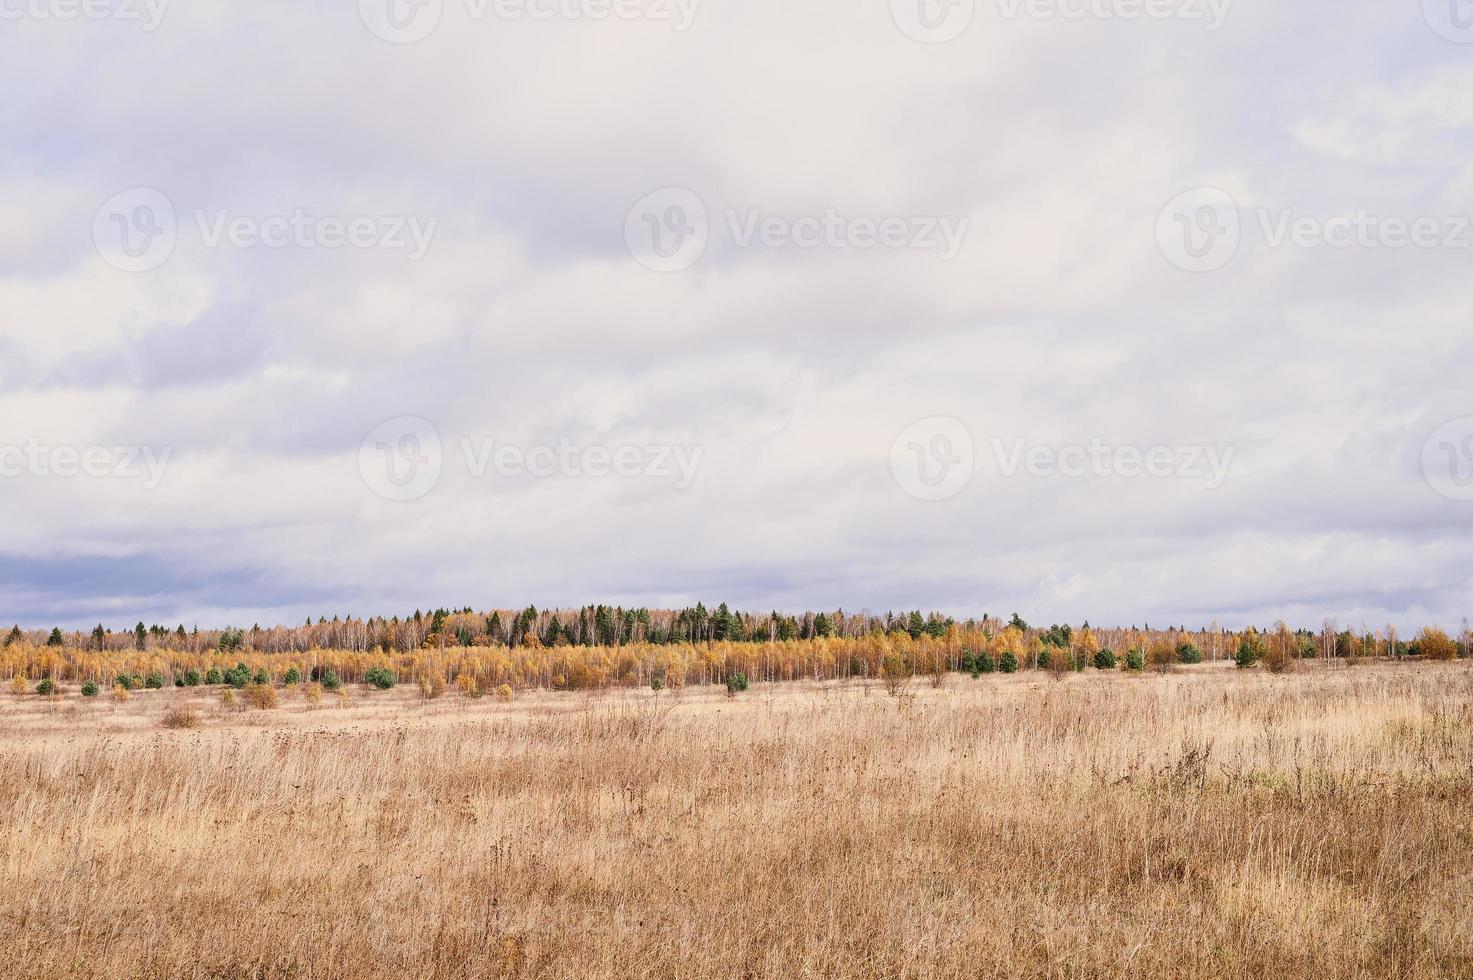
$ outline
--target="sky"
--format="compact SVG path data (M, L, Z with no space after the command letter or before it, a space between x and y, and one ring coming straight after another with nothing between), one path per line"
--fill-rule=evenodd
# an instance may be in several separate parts
M1458 0L525 0L0 0L0 391L0 619L29 627L193 623L206 627L461 607L729 604L744 609L934 610L1113 625L1456 625L1473 610L1473 152L1473 1Z

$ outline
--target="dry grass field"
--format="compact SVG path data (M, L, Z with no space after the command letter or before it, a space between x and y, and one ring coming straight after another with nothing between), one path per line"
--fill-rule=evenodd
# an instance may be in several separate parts
M0 973L9 978L670 977L1473 977L1473 670L1466 664L1307 665L1284 677L1208 664L1163 676L1086 673L1055 681L1038 672L914 683L899 700L864 682L770 685L728 701L722 691L523 695L515 703L356 690L347 702L311 706L288 690L275 710L240 710L199 689L136 692L128 701L0 697ZM197 729L163 728L165 712L193 704L202 714Z

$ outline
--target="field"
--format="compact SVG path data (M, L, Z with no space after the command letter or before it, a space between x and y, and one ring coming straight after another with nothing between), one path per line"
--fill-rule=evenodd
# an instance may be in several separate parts
M714 686L673 692L520 693L514 702L446 696L425 702L409 685L310 704L288 689L275 710L242 709L201 688L136 692L127 700L0 696L0 970L7 978L572 977L1442 977L1473 976L1473 668L1459 663L1304 665L1286 676L1210 663L1161 675L1084 672L1055 681L1041 672L914 681L898 698L869 681L762 684L733 699ZM200 711L199 728L163 728L164 713L184 705Z

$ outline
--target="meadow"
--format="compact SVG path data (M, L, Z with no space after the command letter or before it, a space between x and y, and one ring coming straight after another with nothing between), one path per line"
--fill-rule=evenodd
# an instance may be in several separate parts
M348 686L314 703L288 687L264 710L205 686L134 691L124 699L0 694L0 973L9 978L898 977L1178 978L1473 977L1473 664L1309 661L1282 675L1215 662L1156 671L918 676L892 693L875 678L758 684L732 698L722 686L590 691L519 690L512 700Z

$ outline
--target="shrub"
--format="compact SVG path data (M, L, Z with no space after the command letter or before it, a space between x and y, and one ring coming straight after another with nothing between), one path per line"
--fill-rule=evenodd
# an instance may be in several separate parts
M446 686L443 677L437 674L426 674L420 678L419 683L420 692L423 699L428 700L436 699L443 695Z
M38 695L47 696L57 693L57 686L50 678L43 678L36 686L35 690Z
M231 706L235 704L237 700L236 696L232 688L227 687L220 693L220 701L223 706Z
M223 676L221 672L218 668L212 667L207 672L203 682L207 685L218 685L224 683Z
M1010 674L1016 672L1018 666L1017 659L1014 653L1010 651L1005 651L999 659L997 667L1000 672Z
M134 688L134 680L131 676L124 674L118 674L115 679L115 686L121 687L130 691Z
M183 707L176 707L166 713L161 722L163 727L171 729L193 729L199 727L202 718L198 711Z
M749 686L748 679L744 673L728 674L725 679L725 684L727 691L729 697L735 697L738 693L746 691Z
M898 652L892 652L885 655L882 661L880 672L888 694L895 697L909 681L912 673L910 665ZM743 682L742 690L746 689Z
M1177 649L1164 639L1150 644L1147 651L1147 661L1153 670L1162 673L1170 672L1177 662Z
M1125 664L1127 671L1140 671L1144 669L1145 663L1145 656L1143 651L1138 648L1134 648L1126 652Z
M256 684L249 687L247 694L250 704L261 711L278 707L278 699L276 689L268 684Z
M200 673L197 669L191 668L185 671L184 677L185 685L191 687L201 685L201 677Z
M1117 668L1117 659L1112 649L1104 648L1097 652L1094 657L1094 665L1097 670L1112 670Z
M25 675L21 674L16 674L12 679L10 686L10 692L15 695L24 695L28 689L28 681Z
M983 651L978 653L975 659L975 667L979 673L992 673L997 671L998 667L996 659L987 651Z
M1417 650L1422 657L1429 660L1447 661L1457 659L1459 651L1457 645L1441 628L1431 627L1425 627L1417 637L1416 644Z
M229 669L223 674L224 682L237 689L243 689L251 684L253 678L249 668L243 663L238 662L236 666Z
M1177 656L1179 661L1184 664L1194 665L1202 663L1203 657L1201 650L1193 644L1189 642L1182 642L1177 648Z
M99 685L95 681L89 680L82 684L81 689L82 696L91 698L97 696L100 691Z
M112 700L119 702L123 702L128 700L130 696L128 687L120 683L114 685L111 695Z
M255 685L269 685L271 680L268 672L264 668L258 670L253 677L253 681Z
M1050 650L1046 648L1039 652L1036 662L1039 669L1048 669L1054 658Z
M184 679L180 676L176 676L174 680L174 686L177 688L181 688L185 687Z
M364 678L366 683L380 690L387 690L393 688L397 682L397 677L393 671L384 667L371 667L365 673Z
M1235 664L1240 669L1250 668L1256 665L1266 651L1264 643L1254 632L1250 631L1242 637L1234 658Z
M284 683L289 686L298 685L301 680L301 674L297 667L291 667L284 673Z
M341 686L341 680L336 672L332 669L320 670L318 680L324 690L329 691L337 691Z
M150 673L145 680L144 686L149 689L162 689L165 685L165 679L162 673L156 671Z
M319 682L314 681L306 684L302 689L302 695L304 700L310 704L317 704L321 702L323 691L323 685Z
M657 692L663 689L664 683L660 677L656 676L652 677L650 685L652 690Z
M1047 653L1047 669L1051 677L1055 680L1061 680L1073 668L1072 659L1067 650L1061 649L1056 649Z
M468 673L459 673L456 679L456 686L462 695L471 698L479 698L483 695L480 685L475 675Z
M514 698L514 692L512 688L509 684L503 683L497 688L496 693L497 698L504 702L511 702Z

